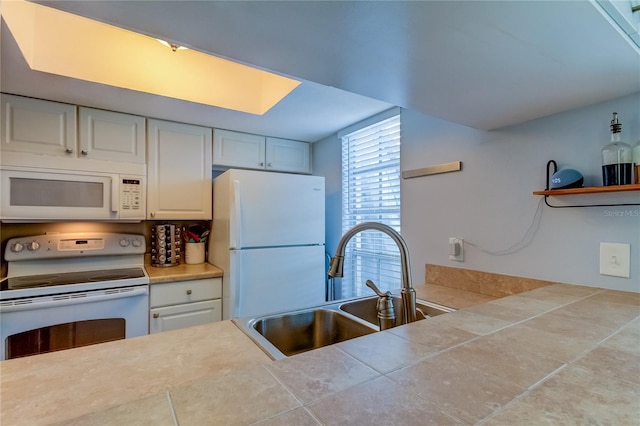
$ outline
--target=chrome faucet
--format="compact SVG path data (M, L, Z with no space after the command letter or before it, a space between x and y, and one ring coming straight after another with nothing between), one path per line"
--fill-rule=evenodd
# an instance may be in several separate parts
M343 235L339 242L334 256L331 260L329 269L328 276L332 278L337 277L343 277L344 257L346 245L351 238L360 232L366 230L378 230L388 235L397 244L401 257L401 263L402 285L401 294L404 324L416 321L417 317L416 310L416 295L411 283L409 253L405 241L397 231L387 225L375 222L365 222L354 226Z

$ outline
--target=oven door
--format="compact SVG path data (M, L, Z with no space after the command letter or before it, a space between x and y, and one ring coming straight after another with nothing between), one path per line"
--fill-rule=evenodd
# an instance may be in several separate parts
M148 306L149 294L148 285L112 289L10 300L3 300L0 304L0 332L2 340L0 347L0 360L32 355L144 335L148 334Z
M118 208L119 182L118 175L102 174L77 174L69 171L59 172L54 171L44 172L29 170L17 170L3 168L0 172L0 187L3 195L1 200L0 219L6 221L78 220L113 220L118 218Z

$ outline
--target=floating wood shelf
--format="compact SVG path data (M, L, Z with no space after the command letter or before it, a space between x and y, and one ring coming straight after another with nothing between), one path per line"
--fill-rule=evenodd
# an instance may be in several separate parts
M590 187L566 189L557 189L537 191L532 192L534 195L555 196L601 193L625 192L630 191L640 191L640 184L631 184L629 185L619 185L595 187Z

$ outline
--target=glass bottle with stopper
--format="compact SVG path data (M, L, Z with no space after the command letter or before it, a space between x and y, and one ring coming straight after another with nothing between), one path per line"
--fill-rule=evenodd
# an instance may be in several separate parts
M633 167L632 150L631 146L621 141L620 135L622 126L618 118L618 114L614 111L610 126L611 132L611 142L602 149L602 166L603 184L604 186L632 184L632 171Z
M634 181L636 184L640 184L640 140L633 148L634 172Z

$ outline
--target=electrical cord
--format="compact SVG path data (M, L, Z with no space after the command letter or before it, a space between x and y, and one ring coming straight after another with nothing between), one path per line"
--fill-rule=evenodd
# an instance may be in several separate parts
M542 215L544 199L540 199L531 224L522 239L505 249L499 250L487 250L476 244L465 239L464 242L465 244L476 248L484 253L495 256L503 256L516 253L530 245L539 228Z

